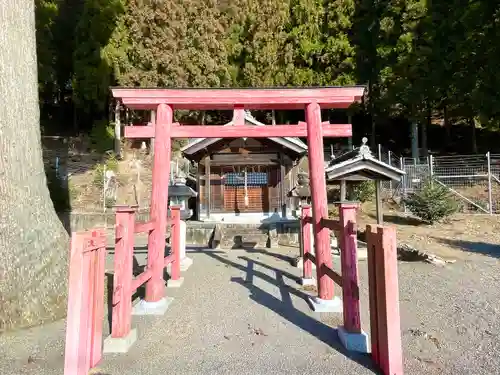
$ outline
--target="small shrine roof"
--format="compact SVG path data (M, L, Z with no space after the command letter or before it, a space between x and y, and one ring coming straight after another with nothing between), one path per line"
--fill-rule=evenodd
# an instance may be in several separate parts
M406 172L377 159L372 153L370 149L366 144L368 138L363 138L363 143L360 147L345 153L331 160L325 170L327 181L346 180L355 181L372 180L393 180L398 181Z

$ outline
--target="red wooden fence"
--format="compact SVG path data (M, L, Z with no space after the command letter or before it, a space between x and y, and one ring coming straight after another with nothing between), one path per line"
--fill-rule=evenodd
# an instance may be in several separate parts
M134 234L147 232L150 237L155 236L154 231L157 230L154 221L135 223L135 209L128 206L121 206L116 208L116 235L114 265L113 299L111 338L125 338L130 333L132 312L132 297L136 290L145 283L156 282L160 279L163 284L163 276L164 268L171 264L171 280L180 280L180 207L175 206L171 207L171 213L168 223L172 228L171 253L167 256L162 255L159 266L148 261L148 265L143 272L134 278L133 271ZM151 249L148 245L148 258Z
M104 314L104 291L106 234L104 229L100 229L89 232L73 233L71 240L68 303L64 375L87 375L89 370L101 360L102 354L102 337Z
M104 228L88 232L73 233L71 243L68 305L64 375L87 375L89 370L97 365L102 357L102 339L104 315L104 292L106 233ZM161 258L159 266L147 268L139 275L133 278L134 234L146 232L150 237L157 228L154 221L135 223L135 209L127 206L121 206L116 208L116 233L114 263L114 279L111 338L125 338L131 331L132 295L141 285L159 277L163 280L163 269L171 263L171 280L180 280L180 207L171 207L171 213L168 223L172 228L171 251L169 255Z
M371 338L371 356L384 375L403 375L403 369L399 306L397 264L397 250L396 233L394 228L368 225L366 231L368 250L369 296ZM304 206L302 210L301 225L303 248L303 279L312 280L312 262L316 263L317 281L321 276L326 275L342 288L344 328L348 333L361 333L360 309L357 260L357 233L356 216L357 204L349 203L339 204L339 211L340 221L324 218L320 221L323 227L340 232L341 275L323 264L319 266L317 258L312 253L310 237L312 223L310 206Z
M304 258L303 279L312 279L312 261L316 264L317 280L324 276L328 277L334 282L342 288L344 315L344 327L347 332L356 333L361 333L359 301L359 293L357 269L357 249L356 226L356 214L357 204L340 204L340 220L335 220L324 218L320 221L323 228L341 232L341 257L342 275L340 275L331 268L324 264L317 264L317 259L312 253L310 237L312 223L310 206L303 207L301 225L304 254ZM318 281L318 290L320 286Z
M369 299L371 334L371 354L374 361L382 371L383 375L403 375L402 349L400 325L399 300L397 265L397 250L396 233L394 228L368 225L366 231L368 251Z

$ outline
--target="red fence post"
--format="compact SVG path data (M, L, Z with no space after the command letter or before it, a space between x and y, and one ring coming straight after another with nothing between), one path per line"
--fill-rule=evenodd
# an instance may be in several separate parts
M378 241L379 239L374 231L376 230L376 226L367 225L366 230L367 253L368 271L369 297L370 332L371 344L371 356L374 362L379 366L379 346L378 342L379 338L378 329L377 291L377 283L376 260L377 248L381 246Z
M347 332L354 333L361 333L360 311L357 256L357 239L356 216L358 207L358 203L341 203L339 206L339 219L342 229L340 235L340 245L341 265L343 284L342 290L343 296L343 306L344 328Z
M121 206L116 208L116 233L114 263L114 274L112 324L111 338L124 338L129 335L131 328L132 300L133 257L134 245L135 213L135 208Z
M86 300L89 291L87 275L88 269L85 264L83 251L86 238L86 233L73 233L71 239L71 247L69 277L68 306L66 335L65 354L65 361L64 374L68 375L72 374L79 375L87 374L88 370L88 359L86 358L87 342L88 338L86 334L88 327L88 304Z
M311 228L312 224L311 209L311 205L303 205L300 224L301 224L301 236L303 251L303 276L301 281L302 285L315 285L316 281L313 279L312 272L312 261L309 259L308 254L311 254Z
M170 174L171 138L171 130L173 119L173 110L172 106L165 104L159 104L157 110L157 115L155 129L154 162L153 166L152 187L150 218L155 223L155 227L148 239L148 251L147 268L152 271L152 277L146 284L146 291L145 302L159 302L164 296L165 281L163 276L164 272L165 241L168 210L168 190Z
M73 233L71 240L68 300L68 306L65 353L64 375L84 375L102 359L102 330L104 311L104 278L105 230L97 230L90 233Z
M396 230L391 227L377 227L368 225L366 230L368 247L369 263L370 301L370 317L372 328L372 358L382 371L383 375L403 375L403 369L402 348L400 322L398 278L397 267L397 251ZM376 233L373 231L377 228Z
M94 281L93 294L92 298L93 304L92 334L90 360L90 368L94 367L99 363L102 358L102 340L104 316L104 296L105 274L106 242L106 231L103 229L93 231L92 236L99 238L103 241L102 246L96 249L93 257L94 271L91 275L91 277Z
M180 220L181 222L180 213L180 206L170 206L172 223L171 234L171 251L174 256L174 260L171 267L171 280L180 280L180 251L181 229Z
M321 109L318 103L314 102L306 105L306 112L308 151L308 156L313 215L313 222L317 277L319 302L322 300L333 300L334 292L333 280L326 275L323 266L332 268L332 259L330 243L329 229L322 226L322 219L328 217L326 189L326 180L324 168L323 141L321 115Z

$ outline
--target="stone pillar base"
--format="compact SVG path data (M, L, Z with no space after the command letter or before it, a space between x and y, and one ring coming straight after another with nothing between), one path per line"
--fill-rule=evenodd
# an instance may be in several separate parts
M190 257L186 257L182 259L181 258L180 266L180 270L183 271L187 271L189 268L193 263L193 259L189 258Z
M315 279L313 278L301 278L300 280L300 284L304 286L316 286L317 283Z
M184 281L184 279L185 278L181 277L177 280L173 280L171 279L167 281L167 288L177 288L181 287Z
M337 330L338 336L343 346L349 351L364 353L369 353L369 343L368 336L365 332L357 333L353 333L347 332L343 326L339 326Z
M164 315L172 301L174 299L170 297L166 297L156 302L148 302L144 300L140 300L137 304L133 306L132 315Z
M343 302L339 297L335 296L332 300L325 300L318 297L308 297L308 301L314 312L328 312L343 313Z
M137 339L137 333L136 329L132 329L126 337L118 338L114 338L110 335L104 340L103 349L103 353L127 353Z

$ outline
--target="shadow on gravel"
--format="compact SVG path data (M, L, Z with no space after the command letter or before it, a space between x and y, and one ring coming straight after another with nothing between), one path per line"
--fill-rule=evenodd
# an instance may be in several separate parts
M481 242L477 242L458 240L444 238L440 238L432 237L437 241L441 243L464 251L481 254L497 258L500 258L500 245Z
M296 326L314 336L348 358L353 360L368 369L376 373L376 369L368 355L357 353L351 353L345 350L339 340L335 329L294 308L291 296L293 295L303 299L307 298L307 294L288 285L284 282L284 277L291 279L298 282L300 278L285 271L270 266L266 264L243 256L239 258L247 262L247 267L244 266L227 259L223 252L203 250L205 251L198 251L203 254L219 261L227 266L233 267L246 273L246 278L235 277L230 280L247 288L251 293L250 298L256 302L268 308L283 317ZM255 276L270 283L278 287L281 295L281 300L252 284ZM254 265L266 268L276 273L276 279L264 273L255 270ZM255 251L264 254L273 256L276 254L268 254L264 251Z

